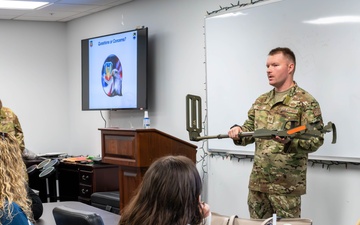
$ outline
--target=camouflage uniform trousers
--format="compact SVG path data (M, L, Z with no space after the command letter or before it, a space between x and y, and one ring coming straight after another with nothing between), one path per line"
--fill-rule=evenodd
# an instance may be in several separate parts
M285 218L300 218L301 214L301 195L278 195L255 191L249 190L248 201L248 205L249 209L250 217L254 219L265 219L273 216L274 212L278 217Z

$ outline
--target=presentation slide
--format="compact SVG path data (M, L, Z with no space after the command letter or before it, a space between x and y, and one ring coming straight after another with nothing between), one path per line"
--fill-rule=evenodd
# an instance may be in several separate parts
M137 93L137 54L137 31L130 32L105 36L92 39L89 40L89 100L90 98L89 107L93 109L133 108L136 107Z

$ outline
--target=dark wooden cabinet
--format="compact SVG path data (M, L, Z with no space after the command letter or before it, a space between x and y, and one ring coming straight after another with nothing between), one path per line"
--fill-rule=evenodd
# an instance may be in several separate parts
M89 204L91 203L91 194L95 192L112 191L119 190L118 171L118 166L114 165L104 164L92 164L70 163L62 162L59 166L58 170L59 182L60 201L80 201Z
M46 178L40 178L38 174L42 171L37 171L29 176L29 183L30 187L39 191L39 196L43 202L54 202L58 200L63 201L80 201L89 204L91 203L91 194L95 192L111 191L115 191L119 190L119 184L118 167L117 165L103 164L89 164L61 162L55 167L55 172Z
M102 157L102 161L106 163L118 165L119 167L118 171L120 199L120 210L127 204L133 195L134 190L136 189L141 182L146 171L152 162L158 158L167 155L184 155L196 162L196 146L160 131L155 129L141 129L131 130L111 128L102 128L101 131Z

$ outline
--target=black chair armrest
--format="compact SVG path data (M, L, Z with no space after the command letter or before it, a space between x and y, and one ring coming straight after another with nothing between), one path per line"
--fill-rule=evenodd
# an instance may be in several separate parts
M80 210L74 209L64 206L59 206L54 208L52 212L56 223L56 225L104 225L103 221L100 215L97 214L93 212L91 212Z

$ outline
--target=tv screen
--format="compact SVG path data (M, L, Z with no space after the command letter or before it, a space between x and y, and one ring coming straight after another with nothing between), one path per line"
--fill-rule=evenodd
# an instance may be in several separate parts
M111 34L81 40L82 68L82 110L115 110L136 109L140 110L147 109L147 79L148 47L148 28L142 28Z

